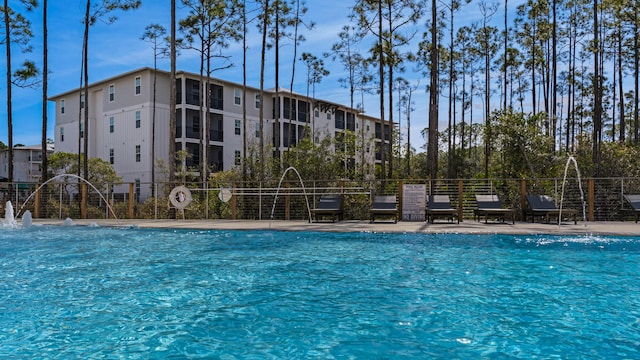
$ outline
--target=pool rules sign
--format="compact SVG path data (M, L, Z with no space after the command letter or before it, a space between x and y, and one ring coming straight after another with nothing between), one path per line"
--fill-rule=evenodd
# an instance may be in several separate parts
M405 221L425 221L426 195L426 184L404 184L403 186L402 220Z

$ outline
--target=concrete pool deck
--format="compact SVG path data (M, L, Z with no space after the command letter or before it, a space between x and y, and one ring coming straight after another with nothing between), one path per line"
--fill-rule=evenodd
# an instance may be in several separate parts
M567 234L582 235L586 234L605 235L640 236L640 224L632 221L624 222L578 222L578 225L568 222L563 222L560 226L556 223L539 223L517 222L515 224L494 222L485 223L467 219L459 224L441 221L434 223L401 221L397 223L387 222L377 222L372 224L367 221L352 220L333 223L328 222L320 223L310 223L300 220L293 221L269 220L156 220L131 219L113 220L96 219L78 220L74 219L73 224L78 225L91 225L123 227L135 226L143 228L199 229L208 230L250 230L311 231L352 232L425 233L511 234ZM64 220L50 219L33 219L34 225L62 225Z

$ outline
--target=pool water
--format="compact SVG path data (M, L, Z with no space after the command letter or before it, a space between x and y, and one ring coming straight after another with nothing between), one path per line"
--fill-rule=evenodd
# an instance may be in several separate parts
M0 231L0 358L220 358L224 359L371 358L405 359L414 358L640 358L640 239L623 237L336 233L299 232L181 231L79 227L36 227Z

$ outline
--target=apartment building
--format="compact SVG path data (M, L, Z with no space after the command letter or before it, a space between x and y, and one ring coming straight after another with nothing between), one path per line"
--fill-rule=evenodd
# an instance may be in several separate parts
M282 110L276 115L276 90L264 91L264 103L261 98L259 89L251 87L243 94L243 85L211 77L201 82L198 74L181 71L176 74L176 137L174 145L176 150L186 149L190 156L186 160L186 166L196 168L204 160L212 172L231 169L241 164L245 140L248 148L257 147L260 139L260 107L263 106L263 118L264 144L270 144L281 153L311 131L317 141L326 136L339 136L348 129L367 142L361 153L346 161L345 166L354 166L359 160L371 164L380 160L379 145L383 126L389 127L378 119L360 113L343 105L311 98L284 90L278 91L278 101ZM135 183L137 195L144 200L151 192L152 166L156 166L156 181L164 181L166 174L158 174L158 162L169 162L169 123L170 73L149 68L142 68L91 84L88 91L89 97L85 100L83 89L75 89L49 98L56 103L55 130L55 151L75 153L84 152L84 136L88 136L88 157L98 157L110 163L125 183ZM200 93L209 95L209 122L201 120ZM207 149L202 152L201 131L207 134ZM87 109L89 117L88 133L84 128L84 113ZM246 108L246 123L243 123L243 113Z
M13 181L23 183L36 183L41 180L42 172L42 145L23 146L13 147L13 160L14 168ZM0 179L8 179L8 149L2 149L0 152ZM54 148L54 144L47 144L47 153L49 154L53 153Z

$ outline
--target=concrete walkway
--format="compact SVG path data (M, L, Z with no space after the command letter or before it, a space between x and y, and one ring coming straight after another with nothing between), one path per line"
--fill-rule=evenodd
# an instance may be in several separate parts
M560 224L515 222L517 224L493 222L487 224L468 219L458 224L441 221L434 224L423 222L379 222L371 224L367 221L342 221L334 223L309 223L305 221L231 220L163 220L103 220L72 220L77 225L121 226L125 227L132 226L144 228L201 229L224 230L267 230L292 231L323 231L344 232L433 233L506 234L567 234L582 235L586 234L601 235L611 235L640 236L640 223L631 222L580 222L576 225L568 222ZM63 225L63 220L41 219L34 219L33 223L37 225Z

